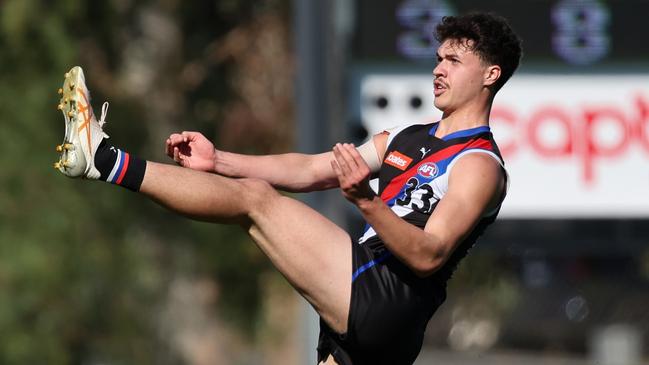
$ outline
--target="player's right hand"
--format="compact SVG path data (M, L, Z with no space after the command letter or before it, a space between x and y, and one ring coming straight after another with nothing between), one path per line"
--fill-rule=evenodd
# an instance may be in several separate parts
M339 184L344 197L351 202L357 205L361 202L372 200L376 195L369 185L369 179L371 172L369 167L353 144L342 144L338 143L333 148L334 159L331 161L331 165L338 178Z
M202 171L213 172L215 167L215 162L216 152L213 144L204 136L200 132L182 131L184 132L171 134L166 141L165 148L166 154L181 166Z

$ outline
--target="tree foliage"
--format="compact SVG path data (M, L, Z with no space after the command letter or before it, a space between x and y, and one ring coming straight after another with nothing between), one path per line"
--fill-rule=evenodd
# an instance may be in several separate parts
M77 63L84 68L96 111L104 99L110 100L108 132L115 143L147 159L162 160L162 138L176 130L198 130L232 148L258 153L285 150L290 144L291 107L290 66L273 78L271 74L248 75L249 86L242 86L242 74L269 57L280 56L287 60L286 1L238 1L184 2L177 0L160 1L6 0L0 3L0 107L2 144L0 158L0 294L0 364L75 364L99 362L121 364L182 363L182 355L167 343L160 330L170 281L178 277L210 278L220 290L219 307L244 332L253 333L260 304L260 277L271 270L269 264L248 238L235 228L189 222L163 210L133 193L98 183L64 178L50 166L57 158L54 147L63 137L63 120L56 108L63 73ZM239 119L246 128L260 126L250 139L231 131ZM271 114L259 114L257 102L265 97L276 104ZM264 32L272 35L263 39L276 45L253 42ZM283 83L267 94L261 87ZM241 40L250 40L250 45L236 45ZM273 48L276 54L259 53ZM243 143L230 143L234 137Z

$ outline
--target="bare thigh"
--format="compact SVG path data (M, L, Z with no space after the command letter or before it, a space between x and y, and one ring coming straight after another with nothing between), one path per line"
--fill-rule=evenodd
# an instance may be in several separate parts
M351 239L347 232L317 212L301 202L272 191L263 203L255 205L249 214L250 222L247 228L250 235L275 266L307 301L311 304L327 324L335 331L341 333L346 332L351 293L352 258L351 253ZM268 189L258 185L257 189ZM252 184L261 184L253 180Z
M338 365L338 364L333 357L334 356L329 356L327 360L323 362L320 362L319 365Z
M344 230L314 210L294 199L281 195L266 182L253 179L233 179L170 165L148 162L144 179L140 192L169 209L194 219L219 223L240 224L249 234L274 265L312 306L332 329L340 333L346 332L351 292L352 259L351 254L351 238Z

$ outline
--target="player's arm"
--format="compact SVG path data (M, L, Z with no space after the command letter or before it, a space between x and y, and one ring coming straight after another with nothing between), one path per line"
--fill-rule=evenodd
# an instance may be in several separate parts
M467 154L456 162L449 175L449 188L444 197L440 200L423 230L401 219L377 196L366 187L366 177L352 174L348 165L363 164L346 145L335 146L334 152L337 162L332 164L337 172L344 195L357 206L366 220L374 229L390 251L419 276L424 277L430 275L442 267L455 249L477 224L484 213L494 208L499 204L504 185L503 171L498 162L488 155L480 153Z
M339 182L330 162L334 157L331 151L318 154L312 154L291 153L272 155L245 155L216 150L214 172L231 177L251 177L263 179L281 190L293 192L305 192L329 189L339 187ZM367 165L372 173L380 169L381 161L380 157L385 153L387 134L379 134L355 149Z
M201 134L196 132L184 132L170 136L166 144L166 153L182 166L203 171L211 172L230 177L243 177L263 179L279 189L292 192L304 192L329 189L339 186L335 173L332 169L330 163L333 158L332 152L311 155L307 154L293 153L259 156L238 154L215 149L212 143ZM375 141L371 140L359 148L359 152L376 172L381 166Z
M262 179L268 182L280 190L292 192L303 192L323 190L338 187L338 182L328 163L331 158L331 152L311 155L309 154L291 153L271 155L246 155L216 150L215 162L213 171L219 174L232 177L245 177Z

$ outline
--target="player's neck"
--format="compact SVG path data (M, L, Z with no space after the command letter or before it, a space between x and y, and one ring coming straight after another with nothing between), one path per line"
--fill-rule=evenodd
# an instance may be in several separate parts
M481 103L466 106L455 110L451 112L445 112L441 120L437 129L436 136L441 137L458 131L470 129L482 126L489 126L489 117L491 109L491 103Z

